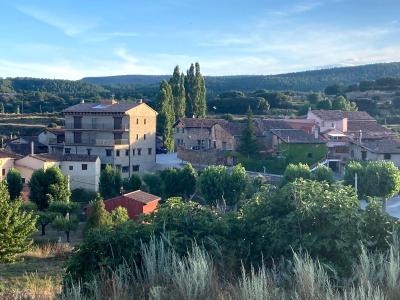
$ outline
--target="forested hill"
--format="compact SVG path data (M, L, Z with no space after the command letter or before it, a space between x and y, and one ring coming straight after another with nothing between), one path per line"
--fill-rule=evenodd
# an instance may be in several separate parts
M351 67L342 67L283 74L275 75L249 75L227 76L206 76L205 79L208 93L212 95L225 91L233 90L250 91L261 89L273 90L314 91L322 90L328 86L337 83L348 85L356 83L365 80L374 80L385 77L400 77L400 62L389 63L373 64ZM145 85L157 84L163 79L168 79L171 75L124 75L122 76L94 77L83 78L82 81L102 85L122 84Z

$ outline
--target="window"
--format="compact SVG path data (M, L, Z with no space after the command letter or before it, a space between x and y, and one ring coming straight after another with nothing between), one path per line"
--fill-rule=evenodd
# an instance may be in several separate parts
M125 152L125 156L129 156L129 149L126 149Z
M140 139L139 138L139 135L137 133L136 135L136 140Z
M93 150L89 148L85 150L87 150L87 155L91 155L91 150Z
M122 169L122 173L128 173L129 171L129 166L123 166Z
M182 128L182 133L184 133L184 128Z
M227 149L227 143L226 142L222 142L222 149L225 150Z
M26 181L26 179L24 178L22 178L22 182L25 183Z
M152 148L148 148L148 155L151 155L152 153Z
M386 160L390 160L391 158L391 154L389 153L385 153L384 156L385 161Z
M312 158L313 156L313 154L312 153L308 153L307 156L308 158Z
M137 117L136 121L136 124L139 124L139 119Z
M139 156L141 155L141 150L143 149L139 148L137 150L138 157Z
M2 169L2 176L5 176L6 174L6 170L4 169Z
M73 166L71 164L69 167L69 170L73 170Z
M82 143L82 133L80 132L74 132L74 143L78 144Z
M213 148L216 149L217 147L217 142L215 141L213 141Z
M146 139L146 135L145 133L143 137L144 139L145 141Z
M135 156L135 149L132 149L132 155Z
M176 133L179 133L179 128L177 126L176 130Z
M121 130L122 128L122 117L114 117L114 130Z
M120 155L120 150L116 150L116 156L119 157Z
M116 170L120 172L121 170L121 165L117 164L119 165L115 165Z
M88 165L86 164L82 164L81 166L82 170L87 170Z
M364 151L361 151L362 160L365 161L367 158L367 151L363 150Z
M133 173L134 172L138 172L139 170L139 165L133 165L132 168Z
M66 154L70 154L71 152L71 148L66 148L64 149L65 153Z
M112 149L106 149L106 156L112 156Z
M144 119L144 125L146 125L146 119Z
M81 129L82 127L82 117L78 116L74 116L73 118L74 122L74 129Z

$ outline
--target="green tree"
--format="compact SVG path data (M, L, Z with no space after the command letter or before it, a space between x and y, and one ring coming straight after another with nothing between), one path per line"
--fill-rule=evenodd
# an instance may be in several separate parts
M30 191L30 198L32 202L36 203L39 210L43 210L47 208L50 202L68 202L70 199L70 192L68 188L68 181L67 177L62 174L59 168L55 167L52 167L45 170L44 169L40 169L33 172L31 179L29 183Z
M174 108L175 117L175 121L176 120L185 116L185 107L186 103L184 83L184 74L180 72L179 66L176 66L174 70L173 74L169 82L172 91Z
M118 207L112 211L111 214L111 218L113 225L119 225L129 220L129 216L126 208L124 207Z
M14 113L16 114L20 114L20 108L18 103L15 107Z
M43 236L45 236L46 232L46 228L55 218L58 214L54 212L48 211L38 211L37 214L38 218L37 219L37 224L40 228L42 237Z
M4 104L2 103L0 103L0 113L5 113Z
M68 215L64 216L56 216L56 218L52 221L51 226L58 231L63 231L66 235L66 240L68 244L70 241L70 234L72 231L76 231L79 225L79 221L77 217L78 216L66 214Z
M67 214L77 213L79 211L80 207L79 203L75 203L71 201L66 202L62 201L53 201L55 202L50 202L48 209L49 212L54 212L52 213L60 214L64 216Z
M204 77L202 75L200 71L200 67L199 63L195 63L195 76L194 97L195 95L194 102L194 113L195 117L200 118L204 118L206 115L206 90Z
M328 183L333 183L333 173L331 169L325 165L319 164L317 168L311 173L311 179L313 180L320 181L320 182L324 181Z
M6 178L7 182L8 189L11 201L16 199L19 198L23 188L23 185L22 178L18 170L14 168L11 168L8 173Z
M325 99L321 101L316 104L316 108L318 109L331 110L332 108L332 104L330 100L329 99Z
M86 225L85 231L89 230L89 229L105 227L106 226L110 226L112 223L111 216L109 212L105 209L105 205L103 199L102 199L99 194L94 201L90 203L90 207L88 211L89 216L87 220Z
M283 183L294 182L296 179L301 178L306 179L310 179L311 175L310 167L306 164L298 163L300 164L289 164L286 168L283 175Z
M246 126L243 131L242 135L240 139L240 143L238 151L248 157L257 154L259 146L256 137L255 127L254 125L252 112L249 106L247 114L247 121Z
M27 250L32 243L32 241L29 237L32 233L36 231L36 218L32 212L25 211L21 208L22 204L21 200L10 201L10 199L7 187L5 183L0 183L0 262L11 262L15 260L16 255L22 253Z
M119 171L115 169L113 169L111 165L107 165L100 175L99 186L99 191L101 195L104 199L107 199L115 197L120 194L122 185L122 181L121 176Z
M322 93L311 93L307 95L307 99L310 103L314 104L318 103L318 102L323 100L323 98L321 94Z
M340 84L335 84L330 86L329 86L325 88L325 94L330 95L338 95L344 92L344 86Z
M163 182L161 178L158 174L157 174L148 173L144 174L142 178L145 185L145 187L146 191L152 194L160 196L163 194Z
M130 192L135 191L140 189L142 185L142 181L140 176L136 173L134 173L128 178L124 179L123 184L123 188L125 192Z
M235 209L239 201L243 198L247 183L247 176L244 168L240 165L236 165L230 172L226 166L208 166L200 175L198 181L199 190L208 204L215 205L225 204L231 208Z
M180 176L179 181L182 188L182 197L185 199L189 199L195 192L198 173L197 172L190 163L187 163L180 171Z
M344 180L346 184L355 186L355 175L357 172L357 192L360 197L372 197L381 198L383 209L385 208L386 199L391 197L400 191L400 172L393 162L387 161L369 161L364 163L356 162L349 162L346 166Z
M159 113L157 117L157 127L159 132L162 136L164 145L167 147L168 151L173 151L174 147L173 130L173 125L175 121L174 107L174 103L173 98L171 87L167 81L163 80L160 84L159 92L157 98L158 111Z
M195 70L194 64L191 64L190 68L187 71L185 78L184 86L185 90L186 106L186 115L187 117L191 117L195 116L195 99L196 97L195 92L196 94L195 87L196 83Z
M348 101L345 97L341 96L338 96L333 100L332 105L332 109L334 110L351 111L355 111L357 108L355 103L353 102Z

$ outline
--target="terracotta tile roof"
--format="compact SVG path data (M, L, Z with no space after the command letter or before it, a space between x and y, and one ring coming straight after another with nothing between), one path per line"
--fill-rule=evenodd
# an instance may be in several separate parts
M98 156L94 155L76 154L65 154L60 157L61 162L62 161L81 162L95 162L98 158Z
M368 140L362 141L361 145L356 141L352 142L354 143L361 146L361 147L365 148L374 153L381 154L389 153L392 154L400 154L400 141L396 139L383 139L379 140Z
M216 124L224 125L228 123L228 121L224 119L215 119L207 118L203 119L195 118L181 118L175 122L174 127L175 127L180 124L184 127L187 128L210 128L214 126Z
M103 112L110 113L123 113L141 104L142 103L115 103L111 104L95 103L82 103L66 108L63 112L68 114L69 113L105 113Z
M382 138L387 137L396 136L396 133L389 129L384 127L376 122L377 121L348 121L348 124L347 133L356 135L357 136L358 136L361 129L362 133L362 137L365 138Z
M136 190L138 191L131 192L123 195L123 196L137 201L146 204L156 200L160 200L161 198L158 196L148 193L144 192L140 190Z
M60 156L46 153L42 153L44 154L37 154L29 155L27 156L32 157L45 162L55 162L60 161Z
M315 139L314 135L306 133L305 131L298 129L271 129L271 132L282 140L287 143L317 143L315 144L325 143L325 141L318 137L318 139Z
M8 151L4 149L0 149L0 158L8 158L19 159L23 157L22 155L9 151Z
M348 112L337 110L312 110L311 112L320 118L324 120L341 120L346 117L349 121L352 120L368 120L372 121L376 120L367 113L368 112L360 111Z

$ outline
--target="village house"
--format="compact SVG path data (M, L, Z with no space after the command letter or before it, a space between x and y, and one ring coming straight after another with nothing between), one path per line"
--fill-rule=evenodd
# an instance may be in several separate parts
M362 161L373 161L386 160L391 161L398 167L400 167L400 141L396 139L384 139L378 140L355 140L351 141L350 146L350 158Z
M141 101L137 103L119 103L113 100L104 100L99 103L81 103L70 107L64 110L65 120L65 139L64 154L82 154L99 156L102 170L108 164L121 171L121 175L125 178L130 176L134 172L138 172L142 173L153 169L155 165L156 151L156 120L157 112Z
M42 144L47 146L48 148L47 152L49 153L58 154L63 154L64 148L65 137L65 133L63 128L45 128L38 136L38 142Z
M5 150L0 150L0 165L1 171L0 176L0 180L4 180L7 176L8 173L10 169L14 167L15 163L15 160L18 159L22 158L22 156Z
M5 146L5 150L21 155L25 156L30 154L32 151L32 144L34 149L34 153L47 153L48 151L48 146L39 142L38 137L39 136L19 136L8 141Z

